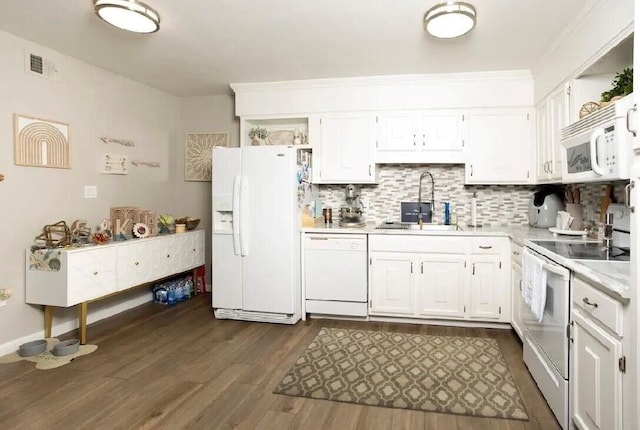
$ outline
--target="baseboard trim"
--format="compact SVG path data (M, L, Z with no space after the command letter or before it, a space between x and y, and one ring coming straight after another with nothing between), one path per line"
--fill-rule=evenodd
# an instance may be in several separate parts
M100 308L98 303L89 305L89 312L86 323L91 324L118 314L146 303L150 302L153 298L151 293L145 291L145 293L117 304L106 307ZM44 338L44 328L33 333L10 341L0 345L0 356L8 354L17 351L20 345L27 342ZM63 321L56 324L54 315L54 324L52 327L52 336L54 337L78 329L79 325L77 319ZM95 308L92 313L92 306ZM88 337L90 338L90 331Z

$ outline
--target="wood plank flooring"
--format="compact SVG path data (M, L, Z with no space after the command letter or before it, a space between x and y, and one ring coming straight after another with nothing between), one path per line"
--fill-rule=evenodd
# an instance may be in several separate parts
M512 331L371 322L370 323L330 320L312 320L292 326L213 319L209 295L201 295L171 308L150 303L89 326L87 342L99 345L96 353L78 358L68 365L52 370L36 370L34 364L24 361L0 366L0 429L341 429L508 430L561 429L522 362L522 347L517 337ZM276 395L271 393L278 381L316 335L322 326L356 328L428 334L493 337L498 340L530 416L529 422L481 418L375 407ZM68 333L60 339L74 338L77 333Z

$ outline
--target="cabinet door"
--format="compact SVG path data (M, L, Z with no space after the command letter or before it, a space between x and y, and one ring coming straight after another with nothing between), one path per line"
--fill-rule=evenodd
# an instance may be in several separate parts
M319 150L316 155L320 158L314 161L318 167L314 173L314 183L374 183L376 179L375 172L375 165L373 159L373 150L375 126L375 117L369 113L335 116L321 116L319 131L320 135Z
M501 297L504 293L501 287L503 280L501 259L499 255L472 255L471 267L470 300L470 310L469 315L471 318L492 319L501 319L503 312L503 298Z
M571 381L573 396L573 420L579 428L586 429L617 430L622 428L622 374L618 367L618 360L622 355L622 346L620 342L583 315L579 310L572 313L574 326L573 335L573 367L571 375Z
M378 124L378 137L376 143L376 150L380 152L414 151L418 149L418 145L421 141L422 137L418 135L417 113L413 111L399 111L397 112L390 112L380 113L377 118Z
M549 130L548 134L549 138L548 143L549 178L553 180L560 180L562 175L562 165L561 154L562 148L560 141L561 129L568 125L567 93L564 84L558 87L549 97Z
M116 247L112 247L100 248L78 252L69 253L68 258L68 306L70 306L107 295L116 291Z
M507 183L520 184L531 182L531 172L533 149L533 117L532 110L527 108L514 108L512 109L493 109L473 112L469 114L469 158L466 165L465 174L466 183L491 184Z
M464 317L465 309L466 273L465 267L466 255L462 254L446 254L442 255L421 255L420 260L420 271L418 287L418 311L420 315L432 317L453 317L460 318Z
M523 303L522 294L522 269L520 265L512 263L511 270L511 292L512 296L511 317L511 324L522 341L523 339L523 324L521 312L521 307Z
M538 181L547 182L550 178L550 164L549 143L550 139L549 126L549 105L545 98L536 108L536 177Z
M143 283L152 281L160 277L166 276L168 273L166 263L161 257L164 251L163 246L164 238L154 238L152 239L126 243L121 244L117 250L117 278L118 290L123 290Z
M422 132L420 138L423 150L438 151L455 151L462 152L464 143L463 140L463 127L464 115L460 113L450 112L425 112L420 114L420 121Z
M177 233L173 251L171 250L175 257L172 261L171 273L177 273L189 270L204 265L204 230L199 230L186 233L178 234Z
M410 316L414 315L413 296L413 277L414 265L411 257L400 253L370 253L370 296L371 300L370 307L370 314L381 315L403 315Z

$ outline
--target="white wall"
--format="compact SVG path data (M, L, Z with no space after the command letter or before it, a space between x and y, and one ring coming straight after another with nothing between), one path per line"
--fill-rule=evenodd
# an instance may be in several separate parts
M45 224L64 220L69 224L76 219L86 219L92 227L108 216L110 207L129 205L177 214L189 212L199 215L208 213L198 205L192 206L190 200L204 201L208 195L201 184L185 184L183 180L183 137L179 132L179 99L148 87L0 31L0 172L6 176L0 184L0 285L14 287L14 294L0 310L0 351L26 338L43 335L43 313L41 307L25 304L24 249L31 245ZM58 169L17 166L13 165L13 113L70 123L71 151L71 169ZM134 159L160 162L161 168L129 166L131 172L127 176L101 175L97 169L98 154L104 151L129 156ZM134 293L89 305L89 322L151 299L150 292L139 290ZM59 70L59 80L55 82L25 73L24 52L26 48L55 62ZM56 311L54 322L54 335L76 327L76 309ZM102 136L134 140L136 146L132 148L101 142ZM97 185L98 199L83 199L83 185Z

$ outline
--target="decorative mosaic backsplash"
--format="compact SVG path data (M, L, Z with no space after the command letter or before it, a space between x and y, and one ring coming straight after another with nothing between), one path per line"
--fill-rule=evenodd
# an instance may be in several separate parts
M433 214L433 223L444 223L444 201L450 201L451 213L456 213L459 224L466 225L470 222L471 202L474 192L477 192L477 212L478 222L484 225L528 224L527 216L529 203L532 194L540 186L514 185L464 185L464 165L416 165L388 164L376 166L379 172L379 185L359 185L361 192L361 199L365 207L363 211L364 218L368 222L400 221L400 201L418 202L418 181L421 173L428 170L433 176L435 185L434 190L435 207ZM605 192L606 184L575 184L581 188L581 197L585 212L585 219L595 222L598 218L600 200ZM320 198L324 206L333 208L334 213L339 213L339 208L345 204L344 185L320 185ZM431 197L431 181L427 176L422 183L423 201L429 201ZM622 202L625 182L615 182L614 187L614 195Z

